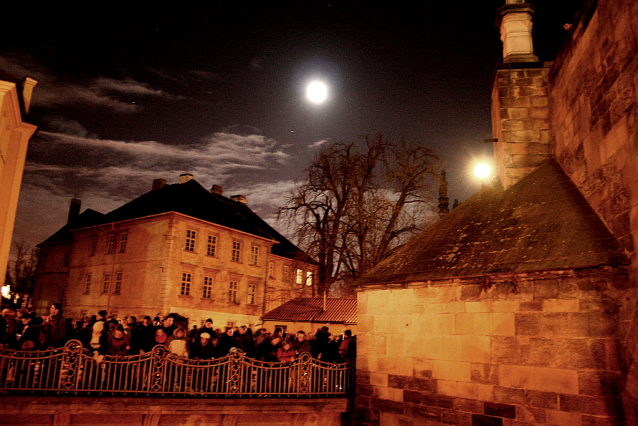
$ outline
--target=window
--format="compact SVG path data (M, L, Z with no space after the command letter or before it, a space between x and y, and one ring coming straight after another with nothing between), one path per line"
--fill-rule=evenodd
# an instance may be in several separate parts
M215 256L216 254L217 240L217 236L213 235L209 235L208 237L207 248L207 255L210 256Z
M116 272L114 294L119 294L121 293L122 277L122 273L123 272L120 271Z
M92 235L90 236L89 245L89 256L93 256L96 254L97 242L98 236L96 235Z
M114 232L112 232L108 234L107 239L107 251L106 249L107 254L113 254L115 253L116 243L117 234Z
M185 249L187 251L194 252L195 250L196 235L196 231L194 230L187 230L186 236L186 240Z
M259 247L257 246L251 246L251 253L250 264L253 265L258 265L259 257Z
M110 282L111 274L109 273L105 273L104 275L103 284L103 288L102 293L104 294L109 292L110 286Z
M233 241L232 250L232 255L231 260L237 262L241 262L241 242L239 241Z
M190 295L190 290L192 278L192 274L190 273L183 273L182 276L181 289L180 294L183 295Z
M213 277L207 276L205 278L204 276L203 294L202 298L206 298L209 299L212 297Z
M90 273L86 275L85 282L85 290L84 294L90 294L91 285L92 273L91 275Z
M250 304L255 304L256 292L256 285L254 284L248 284L247 295L247 303Z
M268 274L269 278L274 278L274 262L269 262L268 270Z
M121 232L120 237L119 251L120 253L124 253L126 249L126 247L128 236L128 231L126 230Z
M229 291L229 302L236 303L237 303L237 299L238 283L237 281L232 281L230 282Z
M303 284L303 270L301 269L297 269L296 272L296 284Z
M311 286L313 281L313 276L312 272L308 271L307 273L306 271L306 286Z
M283 281L285 282L289 282L290 280L290 270L289 265L284 265L283 268Z

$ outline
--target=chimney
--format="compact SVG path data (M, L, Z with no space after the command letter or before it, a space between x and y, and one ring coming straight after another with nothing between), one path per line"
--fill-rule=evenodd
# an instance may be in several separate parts
M538 58L534 53L532 35L532 17L535 9L535 5L519 0L506 0L506 4L499 9L496 24L499 27L503 44L503 63L520 62L538 62Z
M155 191L164 187L167 183L166 179L160 178L158 179L154 179L153 182L152 187L152 191Z
M232 197L231 195L231 200L232 200L239 203L243 205L246 205L246 196L242 195L233 195Z
M190 173L184 173L179 176L179 184L183 184L188 182L192 180L193 179L193 175Z
M74 221L79 217L80 213L81 204L81 200L74 198L70 201L69 213L68 211L67 225Z
M216 194L221 195L223 194L223 190L222 186L218 185L213 185L210 191L212 194Z
M497 24L500 28L503 45L504 63L497 66L492 92L492 120L493 138L485 141L494 143L494 161L496 172L505 190L514 185L551 157L550 146L552 139L549 116L548 77L551 63L538 64L538 58L533 53L533 46L531 34L531 19L535 7L531 4L515 0L507 0L505 5L498 10Z

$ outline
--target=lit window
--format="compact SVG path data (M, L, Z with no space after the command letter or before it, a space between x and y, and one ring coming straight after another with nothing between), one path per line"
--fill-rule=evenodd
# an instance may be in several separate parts
M216 255L217 237L218 236L210 235L208 236L207 251L207 255L210 256L214 256Z
M229 291L229 302L236 303L237 303L237 299L238 283L237 281L232 281L230 282Z
M180 294L183 295L188 295L190 294L190 290L192 278L192 274L190 273L183 273L182 276L181 289Z
M254 284L250 284L248 285L247 294L247 303L250 304L255 304L256 290L256 285Z
M259 247L257 246L251 246L251 257L250 261L251 265L258 265L259 257Z
M232 255L231 260L237 262L241 262L241 242L239 241L233 241L232 250Z
M301 269L297 269L296 272L296 284L303 284L303 270Z
M289 282L290 280L290 269L289 265L284 265L283 268L283 281L285 282Z
M118 272L116 272L115 283L114 294L119 294L121 293L122 277L122 272L120 271Z
M107 254L111 254L115 253L116 241L117 234L113 232L112 232L108 234L107 239Z
M306 274L306 286L311 286L313 281L313 276L312 272L308 271Z
M128 236L128 231L123 231L122 233L121 231L120 238L119 251L120 253L124 253L126 249L127 242Z
M90 273L86 275L85 284L85 290L84 294L90 294L92 275Z
M96 235L92 235L90 236L89 247L89 256L94 256L96 253L97 244L98 236Z
M209 299L212 297L213 277L207 277L209 276L205 277L204 276L203 296L201 297Z
M269 278L274 278L274 262L269 262L269 266L268 273Z
M195 250L196 235L196 231L194 230L187 230L186 237L185 250L188 251L194 252Z
M102 293L108 293L110 288L110 280L111 274L109 273L105 273L104 276L103 284L103 288Z

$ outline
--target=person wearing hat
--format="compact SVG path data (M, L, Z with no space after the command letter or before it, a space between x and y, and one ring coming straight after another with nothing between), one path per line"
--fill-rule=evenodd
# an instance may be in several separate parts
M21 333L18 338L17 347L18 350L39 350L40 348L41 335L42 331L40 326L34 324L33 315L27 312L22 314L21 320L23 327Z
M212 359L214 350L215 349L211 343L211 336L208 332L204 332L200 334L199 339L194 342L192 346L189 354L191 359L201 360Z

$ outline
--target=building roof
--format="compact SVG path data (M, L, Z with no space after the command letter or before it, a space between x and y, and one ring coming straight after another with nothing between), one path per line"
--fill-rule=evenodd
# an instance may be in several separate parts
M70 230L141 218L171 212L179 213L195 218L260 237L276 241L272 248L273 254L309 263L315 263L312 259L274 229L244 204L207 190L193 179L186 182L168 185L148 192L116 209L106 214L95 213L86 218L86 211L81 214L77 221L66 225L44 242L49 242L55 237L59 242Z
M357 299L346 299L326 298L326 309L323 311L324 302L324 298L297 298L289 301L265 314L262 318L263 321L270 320L321 323L333 323L356 324L357 320Z
M71 230L91 226L101 221L104 216L104 214L91 209L87 209L79 215L76 219L65 225L43 242L40 244L67 242L71 242L73 238Z
M356 284L362 286L382 283L405 282L479 276L501 273L527 272L590 267L605 265L615 266L629 263L627 257L616 240L573 183L554 160L548 160L535 171L507 190L497 181L485 186L462 204L363 276Z

